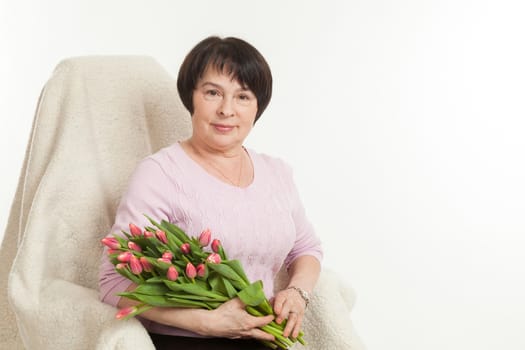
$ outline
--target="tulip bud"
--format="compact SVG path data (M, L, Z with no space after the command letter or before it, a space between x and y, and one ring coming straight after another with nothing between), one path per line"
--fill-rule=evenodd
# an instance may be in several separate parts
M205 229L207 230L202 231L199 237L199 242L202 247L206 246L210 243L211 237L211 232L209 229Z
M137 226L131 223L129 224L129 228L131 235L137 237L142 235L142 230Z
M124 252L118 255L117 259L118 261L126 263L130 261L130 259L133 255L132 253L128 251L129 252Z
M128 267L128 264L124 263L118 263L116 266L116 268L117 270L124 269Z
M136 306L130 306L132 307L127 307L119 310L116 315L115 317L119 320L125 318L130 315L134 314L138 310Z
M162 242L165 244L167 244L168 243L166 233L164 231L158 230L155 233L157 238Z
M218 239L214 239L211 245L213 252L218 253L221 246L221 241Z
M129 264L130 264L130 268L133 274L140 275L138 274L142 273L143 269L142 265L138 258L134 256L131 256Z
M178 276L178 272L174 266L170 266L167 271L167 277L170 281L174 281L177 280Z
M153 267L146 257L140 257L139 259L142 266L144 270L144 271L149 272L153 271Z
M199 264L196 268L196 270L197 276L201 277L205 277L206 273L206 266L203 264Z
M180 247L181 250L183 254L187 254L186 255L190 253L191 249L190 244L188 243L183 243Z
M211 253L206 259L206 260L208 263L217 264L221 263L221 259L220 255L216 253Z
M185 273L186 271L186 276L191 279L195 278L197 273L196 270L195 266L188 262L186 268Z
M167 260L171 261L171 260L173 257L173 253L169 252L171 251L166 251L162 254L162 258Z
M120 244L116 238L112 237L106 237L102 239L101 242L109 248L112 249L119 249L121 248Z
M135 251L140 252L142 251L141 247L137 244L134 242L129 241L128 244L128 248Z
M168 264L171 264L171 260L170 260L163 258L158 258L157 261L160 262Z
M147 231L144 231L144 237L147 238L151 238L155 236L153 232L149 231L145 230Z

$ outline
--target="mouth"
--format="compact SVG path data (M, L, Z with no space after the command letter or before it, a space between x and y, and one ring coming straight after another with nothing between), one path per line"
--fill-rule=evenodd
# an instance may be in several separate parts
M220 132L228 132L234 129L234 126L230 125L220 124L211 124L214 128L215 129Z

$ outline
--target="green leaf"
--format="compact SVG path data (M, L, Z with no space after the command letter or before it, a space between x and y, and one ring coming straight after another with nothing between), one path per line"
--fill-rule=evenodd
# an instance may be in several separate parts
M233 269L247 284L250 284L250 282L244 271L244 270L239 260L227 260L222 262L227 265Z
M139 284L143 283L143 280L139 277L135 275L127 268L121 268L115 270L123 276L137 284Z
M167 292L166 297L172 298L171 297L180 299L196 301L207 302L219 302L214 298L201 296L199 295L182 294L176 293L168 293ZM224 301L218 301L221 303Z
M238 290L241 290L247 286L247 284L242 277L237 274L231 267L223 263L219 264L214 264L208 263L207 265L209 269L215 271L230 281L233 286Z
M146 283L138 286L133 290L133 293L135 293L147 295L154 295L161 296L166 294L170 290L164 284L154 283Z
M187 242L191 239L190 238L183 230L174 224L169 222L163 219L160 225L165 229L174 234L177 238L183 242Z
M179 283L170 281L164 281L164 282L168 288L177 293L184 294L188 294L201 296L205 297L212 298L217 301L225 301L230 300L224 296L214 292L206 290L197 284L190 283L184 284Z
M218 254L222 257L220 258L224 261L228 259L226 254L221 244L219 247L219 251Z
M156 284L160 283L163 284L163 283L165 279L165 278L158 276L154 276L156 277L152 277L146 280L146 283L158 283Z
M228 294L224 285L222 281L222 277L216 272L213 271L209 273L208 278L208 283L212 291L227 296Z
M256 306L262 303L266 298L263 289L262 283L260 280L253 283L242 290L236 295L242 300L244 304L251 306Z
M210 309L210 307L207 303L200 301L198 301L183 299L176 297L166 297L168 298L168 302L174 307L198 308L203 308Z
M221 282L223 283L226 293L227 296L231 299L237 296L238 291L235 289L229 280L225 278L221 278Z
M147 295L141 294L133 292L126 292L124 293L119 293L118 295L126 297L135 300L143 302L149 305L163 307L171 307L172 305L169 300L165 296Z

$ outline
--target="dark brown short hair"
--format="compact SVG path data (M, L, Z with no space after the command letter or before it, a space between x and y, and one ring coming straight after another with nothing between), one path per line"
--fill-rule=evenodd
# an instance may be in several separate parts
M193 100L193 93L197 85L198 80L202 77L209 66L220 72L224 71L229 74L243 86L251 90L257 98L258 110L255 118L256 122L267 106L271 98L272 90L272 75L268 64L258 50L244 40L232 37L228 37L223 39L216 36L211 36L198 43L186 56L180 68L177 81L177 86L180 97L184 105L192 115L194 111Z

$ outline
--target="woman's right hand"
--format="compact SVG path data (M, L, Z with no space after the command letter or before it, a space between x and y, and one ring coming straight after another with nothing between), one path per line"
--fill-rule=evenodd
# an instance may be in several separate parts
M231 339L240 338L253 338L262 340L273 341L275 337L258 328L270 323L274 319L273 315L258 317L250 315L245 309L245 306L239 298L235 298L224 303L218 308L208 312L208 316L206 320L205 333L209 336L231 338Z

